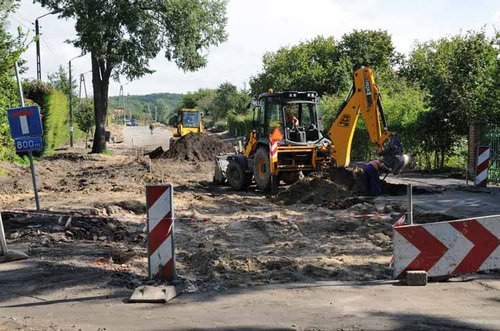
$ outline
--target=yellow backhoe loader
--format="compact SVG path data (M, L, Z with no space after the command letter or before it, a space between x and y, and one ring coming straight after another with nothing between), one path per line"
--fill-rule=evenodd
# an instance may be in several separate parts
M350 164L351 145L358 118L362 115L369 133L370 140L374 143L377 152L396 175L409 161L409 157L405 155L397 137L387 129L387 125L381 102L379 89L375 83L373 72L369 67L362 67L354 71L352 89L341 107L328 132L328 137L323 136L318 126L318 109L319 99L317 93L312 91L301 92L291 91L262 93L254 103L253 127L244 149L237 153L218 156L216 162L214 182L219 183L228 182L233 189L242 190L248 187L254 180L258 188L265 191L276 188L281 180L288 184L298 180L300 172L309 172L330 167L346 167Z
M203 113L196 109L192 109L184 108L178 111L176 128L173 132L173 138L170 139L170 147L177 140L182 137L190 133L194 133L196 134L203 133L204 129L202 123Z

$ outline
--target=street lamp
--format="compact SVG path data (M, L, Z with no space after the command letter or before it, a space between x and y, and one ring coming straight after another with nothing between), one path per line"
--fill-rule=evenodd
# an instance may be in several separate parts
M39 23L39 19L44 17L48 15L59 13L61 10L55 10L53 11L45 14L36 18L35 20L36 50L37 73L37 80L41 80L41 65L40 46L40 42Z
M74 132L73 119L73 110L72 97L73 93L72 88L72 68L71 63L72 61L81 57L85 55L86 54L82 54L80 55L75 57L69 60L69 97L70 117L70 147L73 147L73 136Z

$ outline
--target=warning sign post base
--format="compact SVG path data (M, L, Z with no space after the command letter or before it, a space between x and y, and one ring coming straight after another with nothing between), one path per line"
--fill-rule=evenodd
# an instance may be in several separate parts
M25 253L20 251L10 250L9 250L3 255L0 254L0 263L7 262L12 262L14 261L28 259L29 256Z
M130 303L166 303L176 297L182 292L182 288L181 284L173 284L169 285L150 286L152 285L139 286L133 293L129 300Z

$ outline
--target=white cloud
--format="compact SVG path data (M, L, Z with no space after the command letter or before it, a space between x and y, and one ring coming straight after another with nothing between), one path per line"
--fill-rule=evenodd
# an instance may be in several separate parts
M262 55L267 51L274 51L283 46L287 46L313 38L318 35L333 36L338 39L344 34L356 29L379 29L388 30L398 51L405 53L409 51L416 40L424 41L471 30L477 30L486 25L491 32L495 23L498 28L500 21L500 3L491 0L473 1L465 1L437 0L432 2L423 0L405 1L375 0L253 0L230 0L228 7L228 28L229 38L227 42L210 50L208 67L193 73L184 73L173 64L160 57L151 61L151 67L157 72L125 85L125 94L142 94L158 92L184 92L204 87L214 88L224 81L229 81L240 87L261 70ZM40 20L42 34L42 78L46 77L48 72L55 72L60 64L66 65L69 59L80 54L80 51L63 41L75 37L74 22L59 20L52 14ZM48 12L30 0L22 0L20 9L13 17L13 24L21 23L32 28L30 21ZM24 56L30 68L27 76L36 77L35 48L32 44ZM75 76L90 69L89 56L73 61ZM110 95L118 95L120 83L113 82L110 86ZM86 81L90 82L90 74Z

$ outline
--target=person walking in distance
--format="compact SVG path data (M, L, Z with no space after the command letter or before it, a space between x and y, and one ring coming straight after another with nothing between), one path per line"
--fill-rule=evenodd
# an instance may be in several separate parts
M381 172L387 173L391 172L391 168L386 166L383 161L379 160L372 160L365 164L363 168L364 172L365 180L365 188L367 193L371 195L377 196L383 194L381 184L379 178Z

